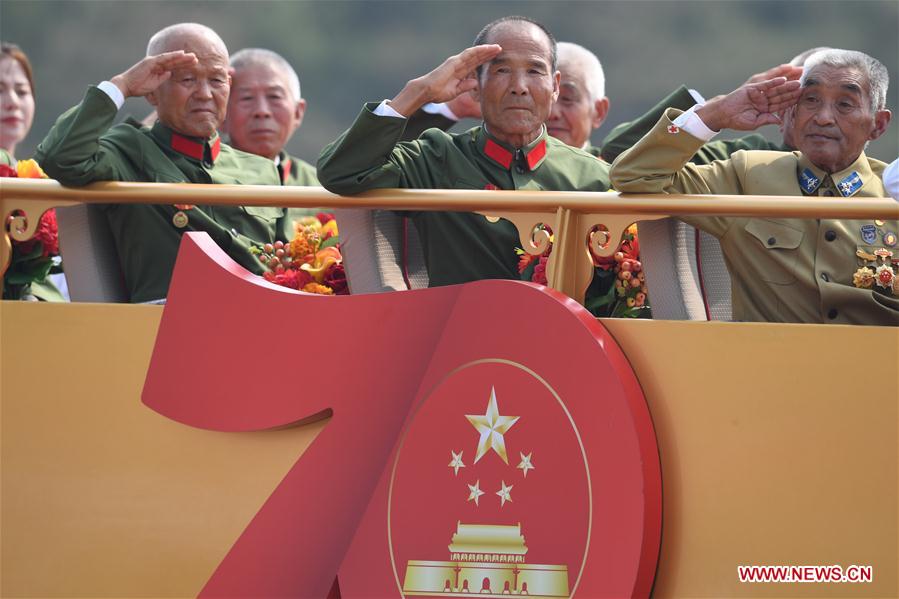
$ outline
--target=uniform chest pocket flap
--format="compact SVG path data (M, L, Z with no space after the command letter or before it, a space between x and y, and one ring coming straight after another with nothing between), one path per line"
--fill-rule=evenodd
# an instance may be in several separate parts
M275 207L262 207L244 206L243 209L248 215L256 217L268 222L273 222L284 215L284 210L286 209Z
M780 222L764 219L751 219L745 226L745 231L758 242L765 251L752 253L758 256L758 276L766 282L783 285L795 282L800 246L804 237L804 231Z

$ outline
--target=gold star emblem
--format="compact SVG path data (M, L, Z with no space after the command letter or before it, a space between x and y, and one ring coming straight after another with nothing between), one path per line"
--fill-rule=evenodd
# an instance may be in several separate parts
M454 469L454 474L458 475L459 468L466 467L462 461L462 451L457 454L451 450L452 460L448 466Z
M475 500L476 506L479 505L479 497L486 493L481 491L479 487L479 480L473 485L467 485L470 491L470 494L467 501Z
M476 463L492 448L506 464L508 464L504 439L504 435L519 418L518 416L503 416L499 414L496 397L495 389L492 388L485 415L466 415L467 418L480 434L476 457L474 462Z
M535 466L531 465L532 452L526 456L520 451L521 461L516 468L523 469L523 474L526 479L528 469L535 469Z
M502 486L500 490L495 493L501 498L501 508L505 503L507 501L511 502L511 491L514 485L511 485L507 487L504 481L502 481Z

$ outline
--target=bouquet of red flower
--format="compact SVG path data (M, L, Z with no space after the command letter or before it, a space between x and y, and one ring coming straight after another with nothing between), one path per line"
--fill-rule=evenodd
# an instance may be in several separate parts
M58 230L55 210L51 209L43 214L33 237L25 241L12 240L12 257L8 268L3 277L3 299L19 299L31 295L33 285L44 285L53 290L52 297L59 294L46 279L51 272L57 273L62 271L56 258L59 254ZM18 162L15 168L5 165L0 165L0 177L39 178L48 178L35 160L23 160ZM13 217L25 215L20 212L11 216L6 226L11 226Z
M295 233L294 239L287 243L279 241L251 249L269 270L263 274L265 279L277 284L310 293L326 295L345 295L349 294L345 273L340 252L337 224L332 214L320 213L314 217L304 217L294 223Z
M598 317L651 318L651 314L642 264L639 259L639 244L636 225L631 225L624 234L623 239L615 254L610 259L593 256L595 268L594 277L585 295L585 308ZM541 284L546 285L546 263L552 247L551 242L549 248L541 255L533 256L518 247L515 251L519 256L518 269L524 279ZM549 232L544 225L539 226Z

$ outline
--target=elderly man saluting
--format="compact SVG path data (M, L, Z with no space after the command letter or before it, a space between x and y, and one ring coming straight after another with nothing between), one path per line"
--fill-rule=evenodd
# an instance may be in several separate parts
M556 69L556 42L545 27L525 17L507 17L488 24L475 39L475 46L451 57L427 75L410 81L396 97L379 105L367 104L351 128L323 151L318 163L318 176L323 185L334 193L351 194L375 188L515 189L603 191L608 189L607 165L579 149L573 148L547 135L545 125L559 90L560 75ZM472 213L423 212L412 215L422 241L431 287L488 278L519 278L514 248L520 241L515 227L506 220L490 223L483 217ZM444 102L475 89L485 124L458 135L430 129L415 141L400 142L408 116L428 102ZM468 76L477 69L477 80Z
M123 73L88 89L82 102L62 115L38 148L36 159L50 176L67 185L83 185L96 181L128 181L237 184L279 184L279 177L273 161L238 151L220 142L217 130L225 116L231 82L226 45L214 31L200 24L182 23L162 29L149 40L146 57ZM262 269L248 247L286 238L291 223L284 222L284 209L222 206L157 205L112 205L103 207L114 236L131 302L149 301L165 297L182 233L189 231L206 231L236 262L257 273ZM111 126L126 97L146 97L158 112L158 121L149 129L130 123Z
M800 82L780 78L745 85L729 94L683 112L669 108L650 133L613 163L612 178L615 188L623 192L821 196L848 198L886 196L881 178L885 164L864 155L865 144L885 133L892 115L884 108L889 74L880 62L860 52L828 49L808 57ZM899 289L893 260L899 227L898 221L809 220L766 218L694 217L682 219L719 237L732 278L734 318L740 320L755 321L899 325ZM776 112L790 110L790 132L798 152L738 151L729 159L698 166L687 163L696 151L720 129L750 130L781 121Z

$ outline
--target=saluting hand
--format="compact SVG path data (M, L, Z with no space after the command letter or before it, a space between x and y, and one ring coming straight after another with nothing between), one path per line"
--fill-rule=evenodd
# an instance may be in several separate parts
M401 92L390 103L392 108L405 116L409 116L428 102L448 102L477 87L477 81L473 74L477 67L498 55L502 50L500 46L495 44L486 44L468 48L460 53L450 57L430 73L408 82Z
M800 66L795 66L788 64L782 64L771 68L761 73L756 74L750 77L744 84L749 84L758 83L780 77L784 77L788 80L798 80L801 76L804 69Z
M198 61L196 55L179 50L146 57L123 73L113 77L110 81L118 87L126 98L144 96L154 91L165 81L170 78L174 70L195 65Z
M767 124L776 124L782 121L778 113L797 103L801 93L799 80L787 80L784 76L771 79L755 83L747 83L726 96L714 98L698 109L696 113L710 129L718 131L726 128L746 131L756 129Z

